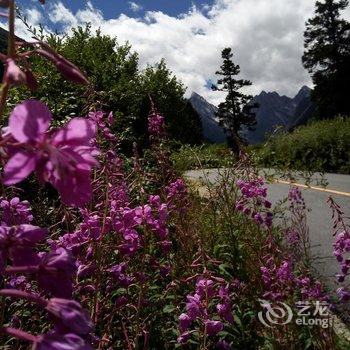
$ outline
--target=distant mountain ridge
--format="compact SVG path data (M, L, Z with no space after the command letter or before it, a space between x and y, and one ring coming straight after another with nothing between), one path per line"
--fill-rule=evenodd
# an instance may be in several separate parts
M242 134L250 144L257 144L265 141L267 137L277 130L287 131L307 121L311 116L314 110L310 97L312 89L304 85L295 96L296 97L291 98L284 95L280 95L276 92L262 92L253 98L253 102L258 103L260 107L256 110L256 117L257 123L253 130L243 130Z
M196 111L199 115L201 119L203 131L203 136L205 140L215 143L224 143L227 141L227 137L223 127L220 126L216 114L218 108L207 101L201 96L197 93L193 92L189 100L191 104Z
M260 107L256 111L257 124L252 130L244 129L242 134L250 144L256 144L264 142L268 136L277 130L282 130L287 131L301 124L306 123L314 111L314 107L311 101L310 96L312 90L306 86L303 86L296 95L292 98L282 95L282 96L275 92L267 92L263 91L258 95L253 98L252 102L258 103ZM204 138L215 143L221 143L226 141L226 133L220 125L215 115L217 108L208 102L202 97L194 92L189 100L194 108L201 117L203 129Z

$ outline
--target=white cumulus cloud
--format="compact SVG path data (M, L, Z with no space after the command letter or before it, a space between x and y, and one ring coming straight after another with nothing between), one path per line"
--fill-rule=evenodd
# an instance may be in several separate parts
M314 13L314 0L216 0L213 5L200 8L194 6L185 13L175 17L159 11L146 12L143 18L120 14L117 18L106 19L101 11L89 0L85 7L74 13L59 1L48 6L49 20L64 31L69 32L73 26L90 22L94 29L100 28L103 33L118 37L120 44L128 40L140 55L141 67L157 62L164 57L169 67L184 83L188 87L187 94L196 91L213 103L218 104L223 96L210 90L210 82L216 82L215 72L219 67L221 60L220 53L224 47L232 47L234 54L234 62L241 65L241 76L252 81L254 85L247 91L255 95L262 90L275 91L292 97L302 85L311 85L310 77L301 64L301 58L303 51L303 32L305 28L305 21ZM33 21L37 22L41 17L32 13ZM345 17L350 18L350 9L346 10Z
M137 12L141 10L142 10L142 6L138 4L135 2L129 1L128 3L130 7L131 10L135 12Z

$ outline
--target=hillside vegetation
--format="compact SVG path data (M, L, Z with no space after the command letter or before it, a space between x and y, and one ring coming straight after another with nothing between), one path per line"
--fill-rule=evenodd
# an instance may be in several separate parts
M337 118L333 120L318 121L309 125L300 127L291 133L279 135L271 139L265 144L258 147L254 147L252 152L260 165L268 167L288 168L292 169L316 171L329 172L350 173L350 119Z
M159 113L165 116L165 122L167 127L169 138L181 143L192 144L199 144L202 140L201 119L184 96L186 88L167 67L164 60L144 69L140 68L138 55L129 44L119 44L116 38L104 35L99 31L95 32L88 26L73 29L71 34L62 39L57 35L51 35L44 39L61 54L81 69L89 79L89 85L81 86L68 81L57 72L54 64L49 64L41 57L31 55L30 63L39 84L34 93L22 86L12 91L9 101L7 114L20 102L29 98L36 98L47 104L55 116L60 116L57 122L66 120L74 116L81 116L90 111L99 110L105 110L114 114L115 123L112 131L118 133L118 141L124 154L131 155L134 143L138 145L139 153L148 148L150 144L147 136L147 118L153 104Z
M198 146L182 145L180 148L172 153L171 158L173 165L177 171L182 172L188 170L200 169L205 168L223 168L228 167L233 165L235 158L233 154L228 147L224 144L205 144Z

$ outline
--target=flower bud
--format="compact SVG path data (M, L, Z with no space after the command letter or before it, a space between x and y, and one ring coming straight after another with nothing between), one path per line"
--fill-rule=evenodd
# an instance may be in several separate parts
M73 300L53 298L48 302L46 309L55 317L55 323L61 333L66 331L81 335L85 335L91 332L92 328L92 323L88 314L86 310L83 309L79 303Z
M12 85L18 86L19 85L26 84L26 76L25 74L19 67L12 58L8 58L6 61L6 70L5 77L6 81L10 83Z
M64 77L69 80L75 83L82 84L87 84L88 82L87 78L83 74L76 66L50 48L47 44L41 43L47 50L40 49L36 49L36 53L52 62Z

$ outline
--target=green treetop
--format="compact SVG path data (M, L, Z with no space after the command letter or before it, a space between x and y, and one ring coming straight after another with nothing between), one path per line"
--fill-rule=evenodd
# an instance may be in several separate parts
M216 85L211 86L214 91L222 91L227 92L225 102L220 103L217 115L219 118L221 124L230 135L233 148L234 151L238 152L241 147L243 141L239 133L243 126L250 127L256 124L255 113L252 112L252 108L257 107L257 105L251 104L252 96L243 93L239 91L241 88L252 85L251 81L243 79L239 79L235 78L240 74L240 66L235 64L232 60L233 54L231 48L225 48L222 52L223 63L220 67L221 70L216 72L216 75L220 76Z
M323 119L327 118L331 118L339 114L350 115L349 93L348 92L350 84L350 23L341 18L341 11L345 9L349 4L348 0L325 0L323 1L317 1L315 7L315 16L306 22L306 30L304 34L305 42L305 50L302 60L304 67L308 70L312 77L315 86L312 97L317 107L318 117Z

